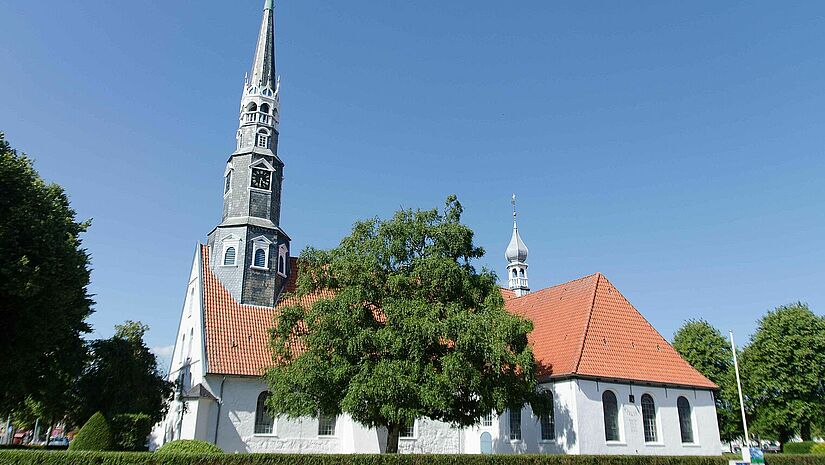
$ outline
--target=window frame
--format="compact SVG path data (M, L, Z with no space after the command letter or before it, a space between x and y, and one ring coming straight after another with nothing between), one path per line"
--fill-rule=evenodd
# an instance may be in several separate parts
M556 442L555 414L554 393L550 390L546 390L542 393L549 398L550 408L549 413L544 415L539 415L539 442ZM545 435L545 420L547 420L550 435Z
M494 415L493 411L491 411L481 417L481 428L492 428L493 426L493 419Z
M288 271L288 249L285 244L280 244L278 248L278 262L276 266L277 272L281 277L287 277ZM283 263L283 269L281 266Z
M510 409L508 416L508 439L512 442L521 442L523 439L522 416L522 409ZM515 418L517 421L513 422ZM517 431L513 428L517 428Z
M257 270L266 271L270 270L270 250L272 242L264 236L258 236L252 240L252 258L250 268ZM264 265L263 267L256 265L256 258L259 250L264 251Z
M256 404L253 431L253 436L276 436L276 423L275 419L266 409L266 401L272 394L268 391L261 391L256 400ZM270 423L269 427L269 431L259 431L260 426L265 426L264 421L268 418Z
M405 425L400 429L399 434L399 440L413 440L417 439L418 435L417 436L418 430L418 421L416 418L411 425Z
M607 389L602 392L601 401L603 413L603 418L605 439L606 443L621 443L622 439L622 433L620 411L619 401L615 391ZM608 404L605 398L609 393L612 397L612 403L615 409L615 413L609 417L608 414ZM615 437L611 437L609 434L609 428L608 421L609 419L615 422Z
M337 415L325 415L319 413L318 418L318 426L317 433L318 437L322 438L327 437L336 437ZM326 427L323 431L326 432L322 432L322 427Z
M658 411L655 398L649 393L643 393L640 399L640 406L643 431L643 436L645 444L656 444L661 443L660 435L658 429ZM649 400L649 408L652 408L652 412L646 412L646 400ZM648 438L652 435L652 439Z
M220 267L237 267L240 250L241 239L233 234L229 234L221 239L222 248L221 249L221 255L218 261ZM229 248L235 248L235 254L233 263L229 264L225 264L226 254Z
M693 408L688 399L684 396L680 395L677 399L677 415L679 423L680 433L680 440L683 445L696 445L696 436L694 428L693 413ZM680 401L684 401L687 409L685 417ZM685 441L685 426L687 426L687 432L689 433L689 440ZM687 425L683 423L686 418Z

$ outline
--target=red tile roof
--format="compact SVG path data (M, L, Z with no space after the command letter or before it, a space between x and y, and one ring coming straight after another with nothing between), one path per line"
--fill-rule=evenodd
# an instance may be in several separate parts
M280 301L275 308L239 304L231 295L215 275L209 265L209 251L207 246L201 245L204 294L204 323L208 373L253 376L261 376L272 363L272 353L269 346L269 337L268 330L273 327L275 318L280 308L299 302L303 305L311 305L319 296L308 296L301 298L291 298ZM296 273L292 272L284 290L290 292L296 291ZM290 270L297 270L296 258L290 257Z
M717 387L683 360L670 345L612 285L599 273L518 297L506 288L501 290L507 310L533 320L534 330L528 337L540 366L540 375L555 377L577 376L709 388ZM207 245L201 247L204 287L204 317L208 373L259 376L273 363L268 333L280 308L297 302L310 306L320 296L292 297L279 302L275 308L243 305L236 302L214 274L209 265ZM296 288L296 272L292 272L284 290L292 293ZM297 270L295 258L291 258L290 270Z
M559 377L585 377L715 389L717 386L692 367L676 351L603 275L598 273L516 298L505 299L507 310L531 319L535 328L528 338L540 367L540 375Z

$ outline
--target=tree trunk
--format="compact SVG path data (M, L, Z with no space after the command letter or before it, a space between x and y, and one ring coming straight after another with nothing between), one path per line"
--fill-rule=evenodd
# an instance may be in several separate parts
M391 453L394 454L398 453L398 448L401 425L397 423L387 425L388 433L386 443L386 447L385 452L389 454Z
M809 421L803 421L800 426L800 436L803 441L812 441L811 422Z

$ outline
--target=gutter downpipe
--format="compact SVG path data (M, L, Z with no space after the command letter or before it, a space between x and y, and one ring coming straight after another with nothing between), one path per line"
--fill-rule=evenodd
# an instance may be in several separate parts
M221 381L219 396L217 414L216 420L216 424L213 443L217 446L218 434L220 422L221 409L223 402L224 385L227 377L223 375L222 383Z

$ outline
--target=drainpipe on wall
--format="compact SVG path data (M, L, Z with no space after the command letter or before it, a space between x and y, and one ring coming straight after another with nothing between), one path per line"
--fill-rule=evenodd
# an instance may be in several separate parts
M220 422L221 409L223 401L224 385L226 380L226 376L224 376L221 383L220 388L218 403L215 432L213 444L217 446L219 426Z

